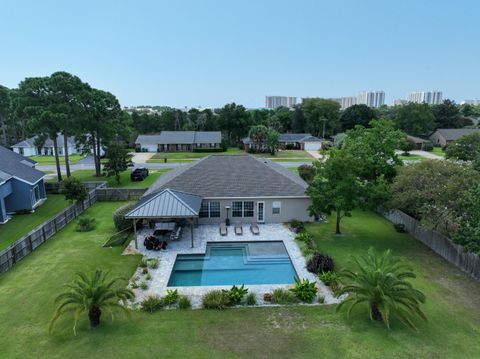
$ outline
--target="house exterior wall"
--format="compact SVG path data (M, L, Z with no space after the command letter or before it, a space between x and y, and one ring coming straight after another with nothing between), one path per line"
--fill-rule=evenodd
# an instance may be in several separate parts
M313 142L305 142L304 145L304 150L308 150L315 151L320 150L322 147L322 143L320 142L315 142L311 141Z
M283 223L295 219L302 221L311 221L314 219L309 215L308 208L311 203L310 198L256 198L222 199L210 199L206 198L203 202L220 202L220 217L212 218L199 218L198 224L215 224L225 222L227 213L225 206L230 206L229 215L230 223L247 223L258 222L257 202L264 202L265 212L265 223ZM254 217L232 217L232 201L254 201ZM273 214L273 202L281 202L280 214Z
M54 155L54 147L44 147L40 148L40 153L36 147L13 147L13 151L19 154L21 154L28 157L32 156L41 155ZM74 154L78 154L78 152L75 146L68 146L68 153L69 155ZM64 155L65 153L65 149L62 145L61 147L58 147L59 156L60 155Z
M12 192L12 188L10 180L6 182L5 182L1 185L0 186L0 223L4 223L6 221L7 217L7 212L5 202L5 198L11 194Z
M29 184L15 179L11 179L10 181L12 188L12 194L4 200L7 212L13 212L23 210L29 210L33 209L36 202L34 196L34 188L38 186L41 199L45 199L46 195L44 183L43 179L34 185Z

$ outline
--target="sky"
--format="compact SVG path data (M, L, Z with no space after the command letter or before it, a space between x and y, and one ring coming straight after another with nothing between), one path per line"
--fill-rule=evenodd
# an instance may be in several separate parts
M123 106L142 105L162 105L178 107L220 107L233 101L249 108L264 107L266 94L305 97L330 97L353 96L364 90L385 90L387 104L411 91L442 90L445 97L460 101L467 98L480 98L480 22L480 0L448 0L294 0L188 0L155 1L103 0L62 1L44 0L0 0L0 84L12 88L26 77L49 75L56 71L69 71L93 86L114 93Z

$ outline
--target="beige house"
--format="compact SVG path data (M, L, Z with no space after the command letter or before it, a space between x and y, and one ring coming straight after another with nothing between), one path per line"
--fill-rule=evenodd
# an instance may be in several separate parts
M436 146L447 147L451 143L455 141L464 136L474 133L480 132L480 129L472 128L464 128L462 129L438 129L429 137L431 142Z

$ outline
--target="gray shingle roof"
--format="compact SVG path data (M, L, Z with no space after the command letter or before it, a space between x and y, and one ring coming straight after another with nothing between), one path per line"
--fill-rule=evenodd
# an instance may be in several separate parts
M130 212L126 214L125 218L157 218L161 217L166 218L196 217L198 216L202 201L201 197L187 193L168 189L163 190L143 197Z
M39 136L33 136L14 145L11 147L35 147L35 139ZM64 136L59 134L57 137L57 145L59 146L63 146L64 140ZM53 147L53 140L48 137L45 141L43 148L44 147ZM71 136L67 138L68 145L71 146L75 146L75 136Z
M21 179L27 182L31 183L35 183L39 180L44 177L44 173L34 168L35 162L0 145L0 168L2 172Z
M201 160L168 172L162 176L146 191L145 196L167 188L190 193L207 198L218 197L258 197L306 197L305 191L308 185L300 178L287 169L269 160L256 158L249 155L211 155Z
M438 132L448 141L454 141L466 135L469 135L473 133L480 132L480 129L437 129L437 133Z
M162 131L161 134L145 135L139 135L134 143L141 144L153 145L162 144L192 144L196 143L200 144L205 143L221 143L221 131Z
M314 137L309 133L296 134L294 133L285 133L280 135L279 140L281 142L300 142L306 138L310 137Z
M195 143L199 144L208 143L221 143L221 132L219 131L199 131L195 132L195 140L194 138Z
M137 139L135 141L136 144L149 145L157 145L160 138L160 134L153 134L151 135L138 135Z

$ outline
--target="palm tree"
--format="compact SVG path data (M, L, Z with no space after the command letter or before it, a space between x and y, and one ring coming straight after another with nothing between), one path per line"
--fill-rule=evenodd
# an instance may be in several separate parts
M375 320L382 321L390 329L390 316L393 315L409 328L417 330L413 322L414 317L427 320L425 315L420 308L420 304L425 302L425 296L421 291L414 289L408 279L417 277L406 265L392 255L390 249L378 255L371 247L365 256L354 259L360 271L343 270L341 279L351 280L341 289L340 294L348 293L349 297L337 306L337 311L349 303L347 314L349 315L355 306L361 303L368 303L370 318Z
M74 312L74 323L73 330L76 336L76 326L80 315L84 313L88 314L91 329L97 327L100 323L100 318L103 310L108 310L113 318L113 309L119 308L129 314L127 308L121 304L134 297L134 293L130 290L125 288L117 289L112 288L117 282L125 279L117 278L107 280L108 273L98 269L89 276L84 273L77 273L78 278L74 280L72 284L66 285L67 291L59 295L55 300L57 307L54 315L50 323L49 330L51 332L57 319L62 315L69 312Z

